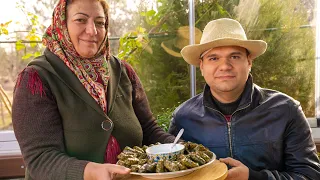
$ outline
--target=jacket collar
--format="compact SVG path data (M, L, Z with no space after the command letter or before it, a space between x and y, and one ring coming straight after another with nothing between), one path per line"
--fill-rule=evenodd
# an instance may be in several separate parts
M253 97L254 88L252 75L250 74L249 74L244 90L241 95L241 99L238 107L237 110L242 109L247 107L252 103ZM216 106L212 101L212 96L209 85L207 83L204 88L203 95L203 104L204 106L212 108L218 111Z
M113 107L115 101L118 88L122 74L121 71L122 68L120 60L113 56L110 56L110 64L109 68L110 74L110 78L108 82L107 93L107 97L108 113L110 113Z

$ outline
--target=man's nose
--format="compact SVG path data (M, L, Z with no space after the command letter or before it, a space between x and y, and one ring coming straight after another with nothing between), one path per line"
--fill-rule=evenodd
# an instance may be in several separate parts
M219 66L221 70L228 70L232 68L232 65L229 58L222 58L220 62L220 66Z
M97 30L94 22L88 22L87 26L86 27L86 33L92 36L96 35L97 34Z

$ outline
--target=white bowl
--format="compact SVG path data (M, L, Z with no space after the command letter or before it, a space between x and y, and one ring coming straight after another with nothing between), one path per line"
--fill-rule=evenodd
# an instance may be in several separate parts
M153 159L156 162L160 160L165 158L169 160L172 159L176 158L179 154L183 154L185 146L181 144L177 144L171 149L171 145L172 147L173 143L168 143L170 144L161 144L152 146L146 149L146 152L149 159Z

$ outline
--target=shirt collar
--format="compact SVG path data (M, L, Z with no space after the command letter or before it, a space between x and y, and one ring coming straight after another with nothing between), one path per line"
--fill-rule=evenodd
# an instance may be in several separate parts
M239 105L237 109L241 109L246 107L252 103L253 95L253 87L254 89L253 83L253 79L251 74L249 74L244 90L241 95L241 99ZM207 84L206 83L203 92L203 105L214 109L217 110L217 108L215 104L213 103L211 99L212 97L209 85Z

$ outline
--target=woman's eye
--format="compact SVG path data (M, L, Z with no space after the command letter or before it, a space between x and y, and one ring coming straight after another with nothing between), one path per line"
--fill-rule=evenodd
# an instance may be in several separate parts
M75 21L82 23L85 23L87 21L84 19L76 19Z
M96 22L96 25L100 27L104 27L105 26L105 22Z

